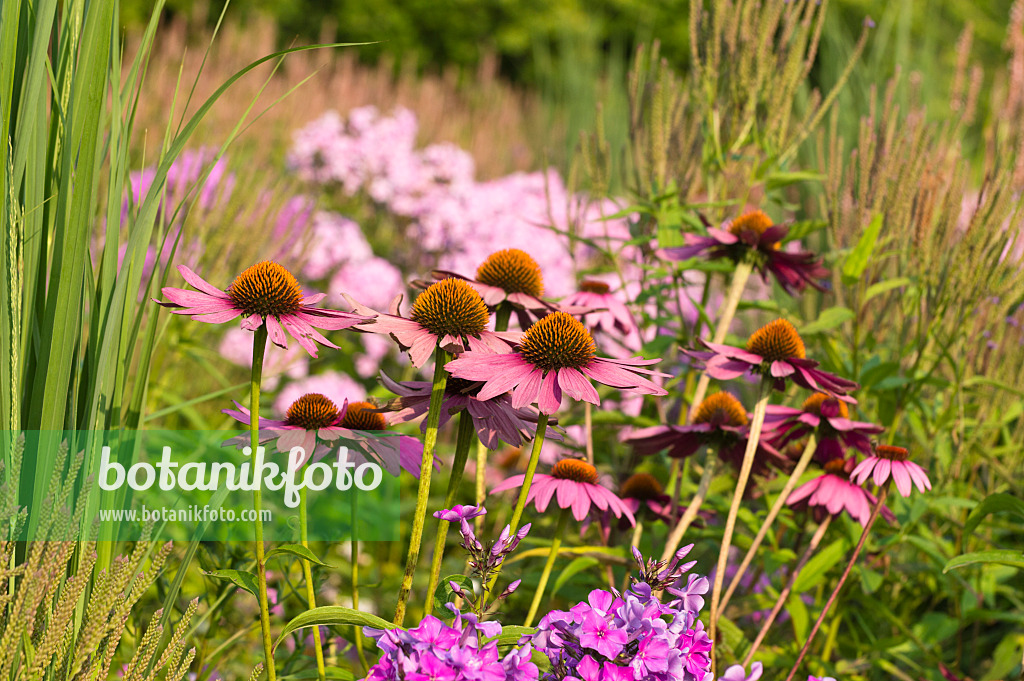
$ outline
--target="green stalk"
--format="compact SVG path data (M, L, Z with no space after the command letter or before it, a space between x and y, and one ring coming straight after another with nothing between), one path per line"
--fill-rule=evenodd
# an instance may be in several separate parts
M462 480L470 446L475 437L473 418L467 408L459 413L459 425L456 449L443 509L450 509L454 503ZM426 596L425 615L431 615L434 603L434 594L438 584L445 545L450 523L446 520L439 520L435 541L430 579Z
M754 410L746 448L739 476L727 518L717 564L716 574L712 592L709 626L709 636L713 642L717 627L717 622L722 589L729 551L739 509L747 483L749 479L764 420L772 386L770 377L761 381L759 398Z
M300 496L299 505L300 539L301 545L305 548L309 549L308 536L308 528L306 496L307 492L304 485L299 491ZM319 681L325 681L326 675L321 636L319 626L313 628L313 633L318 677ZM306 586L307 606L310 610L316 607L315 591L309 561L301 559L303 574Z
M518 531L519 525L532 482L538 463L540 454L547 430L548 415L541 413L538 417L537 427L530 458L510 524L510 536ZM492 590L501 572L501 566L499 566L488 585L487 590Z
M720 608L724 610L739 584L742 577L752 561L754 556L781 510L800 477L806 469L816 450L816 437L813 432L809 438L800 459L762 524L737 571L733 577L722 599Z
M496 332L500 332L507 331L512 310L512 305L507 302L502 302L497 308L495 314L495 328Z
M565 533L569 515L569 509L562 509L558 519L550 551L523 627L530 627L536 615L554 564L556 560L562 541L562 537Z
M428 409L419 483L408 556L393 623L399 626L403 623L415 572L418 562L429 495L434 453L440 416L448 375L444 368L450 358L447 352L438 347L435 352L435 365L431 396Z
M888 490L888 480L880 491L876 503L854 551L840 579L821 612L785 681L791 681L799 668L815 636L845 583L854 565L866 542L867 537L883 506Z
M351 572L352 594L352 609L359 610L359 571L358 560L359 552L358 535L357 504L358 494L350 494L351 526L352 537L351 544ZM361 626L354 625L354 640L357 654L365 672L368 673L369 667L364 648L364 637Z
M266 563L261 512L261 489L262 479L257 478L254 471L255 489L253 493L253 503L255 514L255 542L260 620L266 666L269 680L276 681L276 671L273 659L273 644L270 628L266 573ZM264 357L268 333L265 322L255 331L253 347L250 406L250 435L252 463L254 467L257 459L259 443L259 406Z
M722 343L725 339L752 270L751 264L746 262L740 262L736 266L727 296L720 311L712 341L716 343ZM705 369L699 380L689 410L688 422L692 422L693 417L704 398L710 383L710 377Z
M488 450L483 441L478 440L477 445L475 479L475 500L477 506L482 506L486 497L486 472L487 456ZM476 534L480 534L482 530L484 517L479 515L474 521Z

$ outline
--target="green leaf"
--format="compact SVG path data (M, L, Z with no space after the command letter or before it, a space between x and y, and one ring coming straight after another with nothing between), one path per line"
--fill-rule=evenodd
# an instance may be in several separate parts
M865 293L863 300L865 303L874 297L880 295L893 289L905 286L911 283L911 279L904 277L899 277L876 283L870 286Z
M274 645L274 650L289 635L295 631L305 628L317 626L351 626L362 627L367 626L378 629L389 629L396 628L395 624L373 615L341 606L321 606L307 611L294 618L285 626Z
M825 177L822 174L808 171L796 171L792 172L775 172L768 176L765 181L765 187L767 191L778 189L804 182L819 182Z
M583 556L575 559L569 563L559 575L555 583L551 593L551 599L557 594L562 586L580 572L593 567L600 565L600 561L595 558L587 556Z
M252 573L245 571L228 569L205 572L207 576L222 580L229 581L241 588L258 597L259 589L257 580L257 576Z
M805 220L791 223L785 241L789 241L801 239L828 226L827 220Z
M274 548L266 554L266 559L276 556L283 555L291 555L322 566L329 567L334 567L322 561L308 548L299 544L286 544Z
M842 279L844 284L852 285L858 282L866 269L868 262L876 247L881 229L883 218L883 214L876 214L862 234L856 245L846 258L842 268Z
M799 331L802 337L829 331L854 318L855 316L854 312L848 308L841 306L833 306L822 311L817 320L803 326Z
M471 579L461 574L452 574L441 579L435 590L434 597L435 603L441 605L451 601L455 591L450 587L450 582L456 582L462 590L469 594L473 594L473 584ZM437 608L439 615L442 619L447 619L449 615L454 616L447 608L440 607Z
M809 614L806 606L801 597L803 593L795 591L790 594L788 599L786 608L792 621L796 640L805 640L808 629L809 621Z
M503 626L501 634L491 639L487 639L486 642L495 641L499 647L517 645L519 640L524 636L533 634L537 631L534 627L514 626Z
M1024 501L1009 494L1000 493L990 495L983 500L970 514L965 524L964 531L966 535L971 534L985 516L998 512L1009 512L1019 516L1024 520Z
M965 566L979 563L986 564L1001 564L1024 570L1024 553L1010 550L989 550L991 551L976 552L964 554L948 561L943 569L943 573Z
M793 590L797 593L802 593L812 588L822 581L829 569L842 559L845 553L845 543L844 539L839 539L821 550L809 560L797 578Z

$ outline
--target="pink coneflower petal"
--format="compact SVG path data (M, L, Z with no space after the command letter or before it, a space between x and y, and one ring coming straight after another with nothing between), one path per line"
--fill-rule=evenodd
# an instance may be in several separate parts
M562 391L558 384L556 371L549 371L543 380L538 399L538 407L542 413L549 414L555 413L561 407Z
M563 368L558 370L558 383L562 390L574 399L586 401L596 405L599 404L599 396L597 391L584 375L577 370L572 368Z
M256 331L263 323L263 317L259 314L252 314L243 319L240 324L241 328L248 331Z
M268 336L271 342L280 347L287 348L287 340L285 332L280 323L275 317L270 316L266 318L266 323L268 332Z
M908 472L916 485L919 491L923 492L931 489L931 483L926 473L922 467L912 462L906 462Z
M771 363L770 372L773 377L780 378L788 376L795 372L796 368L787 362L780 361L776 361Z
M209 314L200 315L192 315L191 320L209 323L222 323L233 320L242 314L240 310L224 310L226 311Z
M891 471L892 477L901 496L906 497L910 495L912 487L912 481L906 467L903 464L903 462L892 462L891 467Z
M535 507L539 512L544 512L550 503L558 488L554 483L554 479L546 475L536 476L530 492L534 495Z
M228 298L225 292L211 285L189 268L183 265L179 265L177 269L186 282L198 290L218 298Z
M584 483L575 483L576 487L575 494L571 504L573 516L577 521L581 521L585 519L591 507L591 500L589 495L585 490L580 489Z
M303 305L310 306L320 302L326 297L326 293L308 294L303 300Z
M633 389L642 394L662 395L667 393L662 388L653 382L644 378L613 363L597 358L589 364L581 368L582 373L599 382L612 387Z
M891 469L891 462L886 459L880 459L874 468L873 475L874 482L878 486L882 486L885 481L890 477Z
M520 382L513 392L512 397L512 408L521 408L527 405L538 401L540 396L543 385L543 372L538 368L532 368L529 372Z

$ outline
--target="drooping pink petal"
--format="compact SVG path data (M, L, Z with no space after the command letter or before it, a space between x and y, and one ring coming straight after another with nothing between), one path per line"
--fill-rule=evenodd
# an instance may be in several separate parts
M909 497L912 489L912 484L910 475L903 462L896 461L891 463L891 469L892 477L895 482L898 491L904 498Z
M511 406L517 409L539 401L540 397L540 393L543 385L543 372L540 368L534 367L520 380L519 384L512 393Z
M562 392L558 385L557 378L557 373L554 371L549 371L544 378L540 391L538 401L538 407L542 414L552 414L558 411L561 405L562 396Z
M491 494L494 494L508 490L518 488L522 486L526 476L521 474L508 478L497 485L491 490ZM534 484L536 484L537 476L535 476Z
M222 323L233 320L242 314L241 310L234 309L230 309L222 312L199 315L193 315L191 318L195 321L199 321L209 323Z
M887 459L880 459L873 470L874 476L873 478L876 485L880 487L890 476L891 468L891 462Z
M240 325L243 330L254 331L258 329L263 323L263 317L259 314L252 314L242 320Z
M572 510L574 518L578 521L584 520L589 512L591 504L591 499L587 491L584 487L590 483L580 483L573 481L564 481L567 482L573 482L576 488L572 502Z
M770 371L771 375L776 378L780 378L788 376L794 373L796 369L790 363L783 361L775 361L771 363Z
M280 347L287 349L287 338L285 332L280 323L274 316L268 316L266 321L268 332L268 336L271 342Z
M177 269L186 282L198 290L213 296L222 297L227 297L226 292L213 286L207 282L190 269L183 265L179 265Z
M577 370L573 368L563 368L558 370L558 383L562 390L574 399L586 401L592 404L596 405L600 404L599 396L596 390L587 378Z

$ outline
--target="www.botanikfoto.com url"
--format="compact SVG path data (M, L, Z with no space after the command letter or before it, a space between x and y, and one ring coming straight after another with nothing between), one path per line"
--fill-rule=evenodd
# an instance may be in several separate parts
M147 522L151 521L196 523L201 522L254 522L257 518L255 509L243 509L237 512L233 509L217 508L206 506L193 505L185 508L171 508L163 507L150 509L143 505L141 509L101 509L99 513L101 522ZM266 523L273 520L273 511L262 508L259 512L259 519Z

